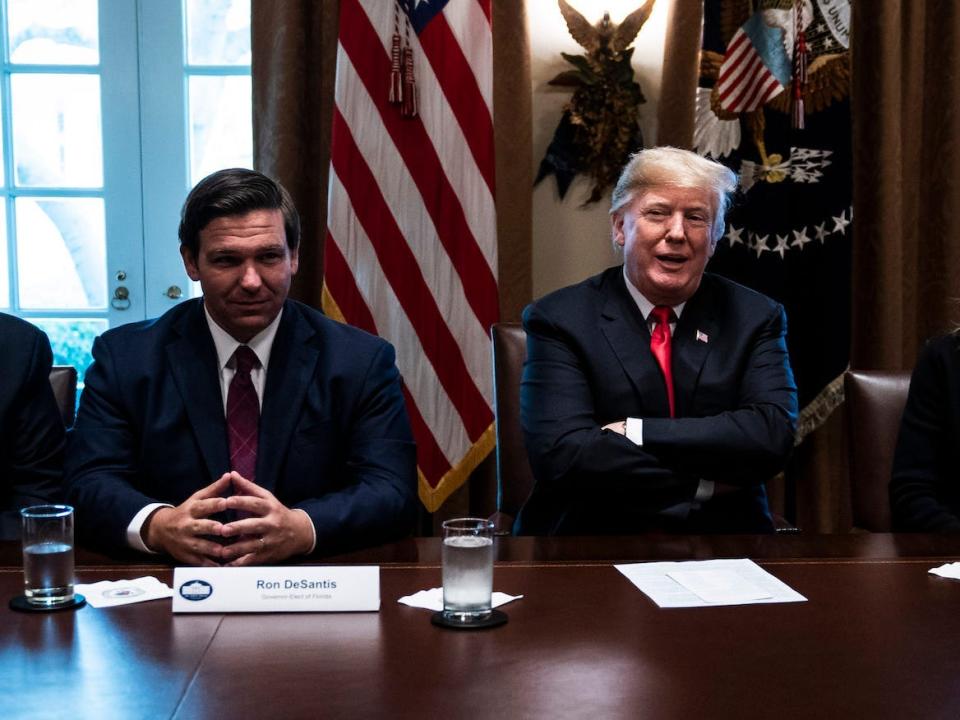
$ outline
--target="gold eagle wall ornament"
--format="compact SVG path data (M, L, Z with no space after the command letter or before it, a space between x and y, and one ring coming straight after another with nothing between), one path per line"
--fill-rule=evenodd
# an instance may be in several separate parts
M559 196L564 197L575 175L584 174L592 180L593 187L586 204L600 200L607 189L613 185L630 155L644 146L639 123L639 106L646 101L639 85L634 79L631 60L634 49L631 44L651 14L655 0L649 0L632 12L618 25L612 23L608 13L594 26L564 0L557 0L571 36L587 51L580 55L560 53L574 68L558 74L548 84L574 89L538 171L535 185L552 173L556 177Z

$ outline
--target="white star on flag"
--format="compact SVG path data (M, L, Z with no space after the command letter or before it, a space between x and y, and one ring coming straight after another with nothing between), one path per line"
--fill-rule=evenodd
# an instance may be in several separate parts
M789 233L784 236L776 235L776 240L777 244L773 251L779 253L782 259L784 258L785 252L789 249L788 244L789 237Z
M793 231L794 239L790 246L797 247L802 251L804 245L813 241L806 235L806 227L802 227L799 231L795 230Z
M728 231L725 236L729 243L731 247L739 243L743 244L743 240L741 236L743 232L743 229L738 229L731 225Z
M756 252L758 259L762 253L770 251L770 249L767 244L768 235L759 236L758 234L754 234L753 239L754 241L752 247Z
M850 224L850 220L846 220L846 211L843 211L839 217L834 217L832 218L835 224L832 232L840 232L841 235L845 235L846 227Z
M816 239L820 241L822 245L825 244L825 240L828 232L825 227L826 225L826 221L815 226Z

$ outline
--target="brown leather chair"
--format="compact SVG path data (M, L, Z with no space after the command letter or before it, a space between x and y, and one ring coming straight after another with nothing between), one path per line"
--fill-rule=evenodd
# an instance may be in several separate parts
M77 380L78 376L77 371L73 366L52 366L49 377L51 386L59 408L65 427L71 428L75 419L76 397Z
M874 532L889 532L891 528L891 516L888 487L891 477L894 451L910 382L910 372L849 370L845 375L845 412L847 424L847 441L850 476L852 516L854 527Z
M496 425L497 455L497 470L496 513L490 518L495 521L497 534L509 534L515 517L533 488L534 480L524 443L520 422L520 382L526 354L526 334L520 323L497 323L491 327Z

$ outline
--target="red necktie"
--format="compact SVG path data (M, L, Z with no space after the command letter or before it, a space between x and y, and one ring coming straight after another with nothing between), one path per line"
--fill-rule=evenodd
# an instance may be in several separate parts
M236 371L229 386L227 400L227 422L231 468L250 481L255 481L255 473L258 445L258 432L260 411L258 396L250 376L251 369L260 365L257 356L247 345L240 345L235 352Z
M658 361L665 380L671 417L675 416L674 390L672 377L671 360L671 335L669 322L672 314L671 308L666 306L656 306L651 313L651 317L654 318L656 324L651 337L650 349Z

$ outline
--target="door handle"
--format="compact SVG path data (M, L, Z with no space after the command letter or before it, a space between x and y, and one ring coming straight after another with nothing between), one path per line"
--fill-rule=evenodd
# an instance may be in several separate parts
M179 300L182 296L182 291L180 287L175 285L171 285L163 294L170 299L175 300Z
M127 287L123 286L118 286L115 290L113 297L111 300L111 305L114 309L122 311L129 309L131 302L129 298L129 291Z

